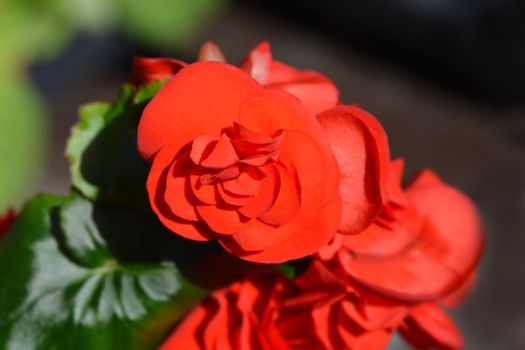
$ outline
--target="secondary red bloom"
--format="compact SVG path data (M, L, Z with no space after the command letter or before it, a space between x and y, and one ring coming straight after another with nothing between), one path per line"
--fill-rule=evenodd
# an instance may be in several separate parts
M393 331L399 326L408 313L409 309L406 305L369 292L355 284L338 264L331 264L314 259L305 273L296 279L295 282L301 290L297 297L287 303L302 305L308 310L315 324L316 332L323 346L318 349L361 349L365 350L384 349L389 342Z
M10 210L5 214L1 216L0 217L0 239L6 234L11 225L15 219L16 216L15 216L14 212Z
M435 174L428 170L421 172L404 191L400 186L403 167L402 160L392 162L390 174L386 187L388 200L383 206L378 217L370 227L358 236L336 236L333 241L322 249L316 258L328 265L330 270L345 274L348 278L345 283L366 292L363 297L378 296L398 305L406 307L408 312L402 323L398 325L403 336L418 348L457 349L463 346L461 334L452 321L440 308L439 303L450 307L459 304L470 289L474 280L474 270L479 260L483 246L482 228L475 207L468 198L457 190L443 183ZM383 312L388 313L391 307L384 304Z
M277 275L268 275L256 279L237 282L226 288L214 292L210 298L190 311L161 346L160 350L182 349L189 350L211 350L215 349L234 350L325 350L358 349L366 350L383 349L390 340L390 333L386 331L367 331L348 317L359 311L355 309L355 302L349 298L340 302L331 303L321 299L314 293L310 295L302 295L302 289L297 287L293 282ZM372 305L369 309L372 314L363 316L364 327L374 327L374 323L393 322L387 319L375 319ZM364 320L367 316L372 316L372 320ZM370 306L377 301L370 301Z
M294 97L282 91L265 89L238 68L219 62L199 62L184 68L163 87L145 109L138 129L138 148L143 157L154 161L147 184L152 207L164 224L178 234L193 240L205 240L216 239L231 252L247 260L259 262L278 262L303 257L315 252L334 236L341 218L341 200L337 165L324 137L321 125ZM357 142L366 143L370 135L357 129L353 136L361 138ZM362 179L347 190L361 191L364 184ZM360 148L354 157L366 158L367 154Z
M395 161L392 167L392 182L388 187L390 200L383 207L378 218L368 229L358 236L351 236L343 238L343 246L353 254L341 254L340 258L350 276L369 288L394 298L410 301L435 300L443 297L459 287L469 277L479 261L483 248L482 228L478 214L472 202L462 193L444 183L431 170L424 170L415 177L404 192L400 187L403 166L402 161Z

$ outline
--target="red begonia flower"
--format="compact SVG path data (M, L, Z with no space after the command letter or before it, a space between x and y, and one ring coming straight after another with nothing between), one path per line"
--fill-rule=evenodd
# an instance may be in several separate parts
M0 216L0 240L6 234L16 217L13 211L11 210L4 214L5 215Z
M372 322L368 330L399 330L404 337L418 348L459 349L464 345L461 334L450 318L441 310L439 305L456 306L461 303L471 289L475 279L475 269L483 249L483 240L481 223L473 204L464 194L442 182L435 174L428 170L419 173L406 189L402 189L403 160L396 160L391 163L384 191L387 199L372 225L359 235L337 235L315 255L308 271L298 281L311 280L310 289L317 291L314 298L305 291L302 298L324 302L332 300L344 300L340 295L346 288L346 295L358 295L356 300L366 303L377 298L384 301L375 309L377 315L384 316L400 307L394 323ZM363 327L363 317L358 313L347 312L348 317ZM323 273L310 271L316 266L326 266ZM320 291L324 284L325 296ZM374 319L369 316L365 320L370 321ZM324 270L318 267L316 271ZM364 310L363 306L357 310Z
M435 300L443 297L459 287L470 275L477 264L483 249L482 228L478 214L473 204L464 194L444 183L432 171L426 170L415 177L404 192L406 197L401 196L401 192L391 189L391 193L396 193L397 202L390 201L384 206L375 222L360 235L344 237L344 245L352 254L340 253L339 257L350 276L364 285L382 294L402 300L412 301ZM402 202L411 203L403 205Z
M300 295L287 303L304 304L314 305L310 309L329 306L336 309L340 309L351 321L356 329L360 329L361 333L372 331L389 332L398 327L409 311L409 306L370 292L356 284L352 280L338 264L328 264L314 259L306 272L295 280L296 285L301 289Z
M319 305L304 300L301 289L296 287L293 282L282 277L268 275L257 279L237 282L223 289L214 292L212 296L189 312L159 349L164 350L178 349L193 350L212 350L216 349L233 350L289 350L293 349L318 350L358 349L367 350L384 349L390 340L391 332L383 329L371 330L363 328L349 317L349 313L358 312L355 307L356 301L348 298L340 302L327 303Z
M337 106L339 102L339 94L338 90L332 81L320 73L310 70L299 70L278 61L273 61L269 43L264 41L252 50L241 65L241 69L245 70L249 74L262 85L268 88L283 90L288 92L298 98L309 111L314 115L319 113L327 109Z
M291 95L282 91L265 89L254 80L234 66L216 62L199 62L184 68L166 84L145 108L138 130L138 148L144 158L153 161L147 184L151 204L161 221L174 232L193 240L217 239L225 248L244 259L257 262L272 263L300 258L314 253L334 236L341 220L341 200L338 168L319 122ZM364 174L362 167L366 167L369 148L357 146L375 142L370 131L359 123L348 124L346 129L354 140L356 150L348 149L355 161L354 171ZM344 186L345 195L362 193L366 181L374 182L375 171ZM371 216L367 196L362 196L354 203L357 217Z
M131 82L137 86L151 83L155 81L170 78L174 75L187 64L184 62L176 59L166 58L156 58L134 57L132 65L132 71Z

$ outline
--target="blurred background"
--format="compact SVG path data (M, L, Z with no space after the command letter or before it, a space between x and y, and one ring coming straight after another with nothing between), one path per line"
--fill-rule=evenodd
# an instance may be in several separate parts
M19 205L34 192L67 193L69 185L68 164L63 154L70 128L77 121L78 106L91 101L116 99L123 82L129 79L132 55L169 56L193 62L201 42L211 39L220 45L230 62L239 63L250 48L265 38L271 42L275 58L300 68L312 68L332 78L340 89L343 102L357 102L376 116L386 128L394 156L405 156L408 175L420 168L432 167L447 181L468 193L478 204L486 224L487 250L481 265L477 288L464 307L452 313L466 335L466 349L525 349L525 2L521 0L498 1L494 0L322 0L270 0L264 1L200 0L0 0L0 213L12 205ZM405 349L403 342L395 338L390 349Z

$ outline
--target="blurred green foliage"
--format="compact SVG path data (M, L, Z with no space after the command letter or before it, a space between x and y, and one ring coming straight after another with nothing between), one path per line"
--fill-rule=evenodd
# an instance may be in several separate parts
M158 49L176 47L191 41L200 29L204 29L209 20L229 0L25 0L0 0L0 204L0 214L9 207L18 205L23 201L23 196L31 190L35 180L43 173L42 160L45 154L47 132L44 105L30 82L26 72L31 64L38 61L45 61L57 56L75 36L79 32L98 34L110 31L120 31L127 34L147 47Z
M45 116L40 99L30 84L24 80L6 79L0 69L0 196L0 213L6 212L9 207L20 204L22 194L27 192L38 177L43 167L43 157L45 153L45 142L46 129Z

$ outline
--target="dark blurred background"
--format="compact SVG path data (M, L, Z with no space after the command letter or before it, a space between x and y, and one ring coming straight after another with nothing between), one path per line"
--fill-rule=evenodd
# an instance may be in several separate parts
M150 2L126 0L84 2L77 0L68 2L69 25L50 34L66 36L52 52L41 57L26 51L0 66L24 86L26 99L32 96L35 105L21 130L22 142L31 143L24 154L17 148L10 158L26 160L19 168L31 174L16 176L26 182L15 198L38 191L65 193L69 185L68 165L63 152L70 128L76 122L79 105L92 101L116 99L122 83L128 79L133 55L170 56L193 61L203 40L211 39L220 45L230 62L240 62L249 49L265 38L271 42L275 58L297 67L320 71L335 81L345 102L357 102L376 116L386 128L394 156L405 156L408 175L420 168L432 167L447 181L469 194L479 206L486 224L487 248L481 267L477 287L463 308L452 313L466 335L466 349L525 349L525 21L525 2L485 0L322 0L236 1L203 0L197 1L153 0L152 11L143 10ZM37 29L35 19L49 14L44 9L32 8L38 1L23 0L32 16L20 30ZM6 140L4 121L18 114L17 105L0 112L0 165L2 161L2 136ZM0 30L8 25L5 20L18 21L12 14L15 0L7 0L0 8ZM394 339L390 349L407 348L399 339ZM0 101L13 101L0 88ZM37 179L35 187L26 187L30 178ZM36 170L40 159L46 159L40 171ZM37 157L47 147L47 158ZM36 113L47 109L47 116ZM0 57L3 51L0 33Z

